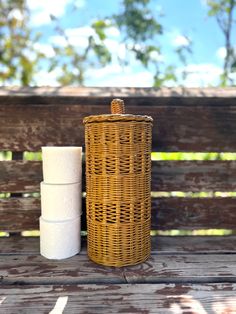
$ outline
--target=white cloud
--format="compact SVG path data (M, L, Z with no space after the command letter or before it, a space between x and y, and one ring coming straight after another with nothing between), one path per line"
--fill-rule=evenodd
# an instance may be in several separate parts
M52 36L49 38L49 42L52 44L53 44L57 45L61 47L65 47L67 45L67 41L64 36L58 35L54 35L56 36Z
M137 72L132 72L131 68L123 68L117 64L112 64L114 65L109 65L101 69L91 69L87 72L88 76L86 83L87 86L100 86L115 87L113 86L120 87L149 87L153 85L153 78L152 73L145 70Z
M106 76L115 74L114 75L122 73L122 67L118 64L111 64L99 69L94 69L90 68L87 72L87 76L92 78L93 79L104 79Z
M68 40L68 42L67 41L64 36L58 35L52 36L49 38L49 42L63 47L69 43L70 44L76 47L85 48L88 46L88 40L89 36L93 36L95 40L99 43L100 39L93 28L89 26L86 26L78 28L70 28L65 30L65 34ZM114 27L110 27L110 32L107 33L108 38L104 39L104 43L109 50L113 55L117 55L120 59L124 60L126 57L126 47L124 43L119 43L117 38L120 34L118 30Z
M34 45L34 49L38 51L39 52L43 53L46 57L51 58L55 56L55 52L51 45L50 44L42 43L35 43Z
M175 35L177 36L172 40L172 45L177 46L189 46L190 42L190 41L187 37L180 34L179 35Z
M205 64L190 64L185 67L180 67L182 68L177 69L177 75L181 83L182 84L187 87L206 87L210 85L213 86L217 85L219 82L219 77L222 73L222 69L219 67L213 64L207 63L203 63ZM181 77L183 72L186 72L187 76L186 80L183 81Z
M13 18L19 21L21 21L25 18L24 17L22 13L19 9L15 9L11 10L8 16L8 20L9 19Z
M150 54L150 58L154 61L160 62L164 62L165 60L164 54L163 56L162 54L157 52L158 51L152 51Z
M92 27L88 26L83 26L85 27L75 28L70 28L65 30L65 34L68 40L69 44L79 47L84 48L86 48L88 44L88 40L89 36L93 36L94 38L98 39L97 35ZM60 35L50 36L49 40L52 44L56 44L60 46L66 46L67 44L67 40L62 36Z
M126 74L122 75L118 75L113 77L109 80L103 82L104 85L102 86L106 86L129 87L151 87L153 84L153 74L147 71L141 71L137 73Z
M126 58L126 54L127 52L126 47L124 43L119 43L117 40L109 38L106 38L104 41L104 43L110 52L113 56L114 58L116 55L122 60L124 60Z
M216 52L216 56L220 59L223 60L221 59L225 59L226 55L226 48L224 47L220 47Z
M58 1L43 0L37 1L39 0L27 0L27 4L31 12L31 24L35 26L39 26L41 25L48 24L51 22L50 15L54 15L56 17L60 17L64 15L65 11L67 5L73 1L71 0L56 0ZM80 0L76 2L76 6L79 7L83 7L85 4L85 0Z
M172 30L167 33L167 35L170 41L171 45L176 47L181 46L189 46L191 42L191 39L186 36L183 35L178 28L173 28Z
M36 85L39 86L60 86L60 83L57 82L56 78L62 74L62 72L61 68L56 68L52 71L50 72L44 71L46 70L42 70L38 72L37 71L36 80Z
M96 33L95 32L93 28L89 26L83 26L85 27L74 28L70 28L65 31L67 36L72 38L81 37L95 36Z
M107 33L105 34L109 37L113 37L115 38L120 37L120 32L118 28L113 26L109 27L108 27L105 32Z

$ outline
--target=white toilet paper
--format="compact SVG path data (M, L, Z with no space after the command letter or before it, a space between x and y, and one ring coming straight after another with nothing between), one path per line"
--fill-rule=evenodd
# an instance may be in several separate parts
M44 183L57 184L65 184L72 183L81 182L82 172L82 147L48 147L44 146L46 147L42 147L43 172Z
M82 214L82 198L81 183L65 184L49 184L41 182L40 186L41 194L41 210L42 218L46 220L60 221L65 220L74 219L78 217L78 216Z
M75 255L80 252L81 242L81 238L80 234L81 226L81 221L80 216L76 219L70 220L62 222L57 222L47 221L40 217L40 254L49 259L63 259L68 258Z

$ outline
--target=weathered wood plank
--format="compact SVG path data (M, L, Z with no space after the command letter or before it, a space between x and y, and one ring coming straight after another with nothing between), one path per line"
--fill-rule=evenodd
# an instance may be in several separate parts
M125 277L128 283L159 283L163 282L168 283L174 283L183 282L188 283L229 282L236 282L236 254L213 254L193 255L189 254L185 255L171 255L152 255L150 259L144 263L124 269Z
M233 191L236 187L236 161L156 161L152 163L152 191Z
M11 197L9 198L4 198L0 199L0 231L13 232L20 232L26 230L39 230L39 218L41 214L41 205L40 198L28 197Z
M88 313L92 314L103 313L135 313L144 314L158 313L162 314L177 313L235 313L236 303L235 292L236 294L236 284L224 284L196 284L192 285L186 284L145 284L85 285L70 285L22 286L1 286L0 290L1 298L1 312L10 314L27 313L34 313L47 314L53 310L58 299L66 301L63 314L80 313Z
M16 255L8 256L10 255L1 256L0 263L0 272L1 284L22 284L26 283L39 284L45 284L49 283L58 284L69 284L74 283L78 284L91 283L125 283L126 281L122 269L120 268L105 267L97 265L88 259L87 255L81 254L82 255L77 255L68 259L55 261L56 260L49 260L39 255Z
M40 190L40 183L43 179L42 172L42 166L41 162L33 161L19 161L14 160L10 161L0 161L0 192L11 192L15 193L28 192L36 192Z
M169 254L236 254L236 236L224 236L226 237L213 236L156 236L151 237L152 243L152 255ZM39 255L39 237L27 237L13 236L6 238L0 238L0 255ZM79 255L83 255L87 254L86 247L86 237L82 237L82 249Z
M236 228L235 224L236 218L236 198L225 197L209 198L197 198L172 197L168 198L152 198L152 229L162 230L179 229L231 229L235 230Z
M232 191L236 189L236 161L152 161L152 191ZM39 192L40 183L43 179L42 174L42 166L40 161L19 161L4 161L0 162L0 192L25 192ZM85 188L85 183L83 180L83 185Z
M136 266L120 268L108 267L97 265L88 259L87 255L81 254L65 260L55 261L46 259L38 255L15 255L11 256L9 255L1 256L0 263L0 276L2 284L81 284L96 283L94 284L119 283L183 283L231 282L236 283L236 254L188 254L184 255L172 254L153 255L145 262Z
M235 198L226 197L208 198L192 198L164 197L162 198L152 198L152 230L191 229L235 229L236 211L236 202ZM0 199L0 230L9 232L14 231L18 232L25 230L38 230L39 226L39 217L41 214L39 198L19 198L15 197L13 198ZM82 230L86 230L85 198L83 200Z
M235 136L236 110L234 98L210 98L206 99L202 98L194 98L187 101L187 98L169 98L167 102L165 98L127 97L126 100L127 113L142 114L150 115L154 118L153 131L153 149L157 151L236 151L236 145ZM42 145L84 145L84 127L82 121L84 117L93 114L100 114L109 113L109 103L112 97L45 97L35 96L23 98L21 97L8 99L0 96L0 150L25 151L29 150L38 151ZM219 105L208 105L208 103L213 104L217 103Z

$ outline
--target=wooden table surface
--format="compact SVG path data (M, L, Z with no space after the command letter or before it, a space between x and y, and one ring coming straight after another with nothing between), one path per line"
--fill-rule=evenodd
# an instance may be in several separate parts
M53 261L43 258L39 253L39 238L23 238L17 237L0 238L0 313L54 313L119 313L236 313L236 236L222 237L152 237L152 255L150 259L142 264L130 267L116 268L97 265L89 260L86 253L86 245L84 240L80 255L61 261Z

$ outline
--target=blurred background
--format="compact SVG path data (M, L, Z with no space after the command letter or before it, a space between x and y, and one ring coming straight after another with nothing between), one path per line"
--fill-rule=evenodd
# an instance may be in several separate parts
M111 1L81 0L59 0L55 1L45 0L0 0L0 85L38 86L45 85L52 86L73 85L96 86L167 87L180 86L191 87L232 86L236 84L236 27L235 0L177 0L115 0Z

